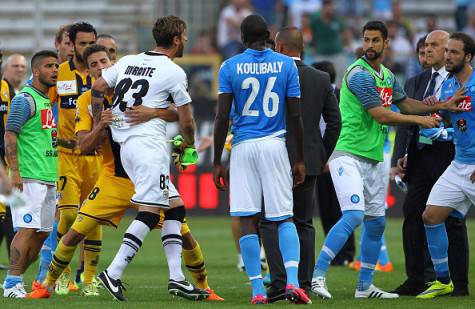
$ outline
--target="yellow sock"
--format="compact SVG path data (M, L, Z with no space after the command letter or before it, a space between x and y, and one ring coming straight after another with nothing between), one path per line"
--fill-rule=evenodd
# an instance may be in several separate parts
M84 278L83 285L91 284L96 272L102 247L102 225L98 225L92 230L91 230L84 241Z
M52 260L49 267L45 282L46 286L53 286L61 274L69 264L74 254L76 247L74 246L69 246L65 245L62 241L60 241L53 256Z
M205 265L203 255L199 244L196 240L196 245L193 249L189 250L183 249L182 254L187 268L196 284L199 288L204 289L209 288L207 277L207 271Z

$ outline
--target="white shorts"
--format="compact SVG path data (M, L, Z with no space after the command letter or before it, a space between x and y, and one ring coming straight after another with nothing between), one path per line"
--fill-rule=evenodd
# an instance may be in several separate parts
M230 211L232 216L249 216L262 212L262 200L264 199L264 211L266 219L273 221L278 221L286 219L293 216L292 173L284 138L270 138L256 141L249 141L243 142L233 147L231 154L230 165Z
M56 208L56 186L43 184L38 182L25 181L23 185L22 197L28 202L24 205L20 205L15 207L11 207L13 225L15 229L22 228L27 228L36 229L40 232L52 232Z
M333 159L329 163L330 171L340 206L342 211L351 210L360 210L365 212L365 215L372 216L385 216L385 204L387 192L387 178L386 166L384 162L374 163L349 156L342 155Z
M475 184L471 182L470 177L475 169L475 165L469 165L453 161L445 171L439 178L431 190L427 203L429 205L436 206L449 207L454 209L464 216L465 216L473 203L475 203Z
M178 196L178 193L173 185L169 180L169 155L167 146L165 140L153 139L148 136L134 136L129 138L123 143L121 143L121 159L124 169L135 186L135 193L130 202L139 205L165 208L169 208L169 199Z

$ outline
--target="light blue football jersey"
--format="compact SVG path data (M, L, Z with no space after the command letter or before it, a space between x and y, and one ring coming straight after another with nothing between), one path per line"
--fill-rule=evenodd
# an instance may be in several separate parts
M219 80L218 93L233 93L232 119L233 145L247 140L275 136L284 136L286 132L286 97L300 97L300 88L297 68L293 59L268 49L262 51L247 49L242 53L229 59L222 64L219 74Z
M459 107L464 108L465 112L450 112L450 117L452 125L454 129L455 159L456 162L467 164L475 164L475 111L473 105L475 101L475 73L473 73L465 84L467 91L466 95L468 96L465 100L459 103ZM440 100L445 101L452 97L461 86L454 76L444 82L442 86Z

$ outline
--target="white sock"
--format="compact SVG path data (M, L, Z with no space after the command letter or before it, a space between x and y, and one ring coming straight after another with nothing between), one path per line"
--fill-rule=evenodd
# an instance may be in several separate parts
M127 266L132 260L142 244L143 240L150 231L149 227L141 221L134 220L130 225L124 235L123 241L114 259L110 265L107 269L108 275L115 280L120 279L124 271Z
M169 269L169 278L176 281L182 281L186 279L183 273L181 268L182 264L182 239L181 230L182 222L175 220L165 220L163 224L162 231L162 242L163 246Z

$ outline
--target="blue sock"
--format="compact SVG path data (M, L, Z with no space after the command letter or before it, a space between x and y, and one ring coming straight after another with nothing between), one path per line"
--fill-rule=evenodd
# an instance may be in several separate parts
M360 237L359 246L360 250L359 254L356 258L356 261L360 261L361 263L361 247L364 231L365 230L364 223L361 227Z
M433 263L436 274L437 279L443 283L448 283L450 279L448 261L448 239L445 224L443 223L435 225L424 225L425 229L429 252Z
M278 229L279 243L279 247L286 271L287 277L287 284L291 284L298 288L299 288L298 273L298 267L300 259L300 244L295 224L292 222L284 222L279 225Z
M340 219L332 228L329 232L325 240L319 256L314 270L313 277L326 276L326 273L331 262L344 245L351 234L362 222L364 218L364 212L357 210L350 210L348 211L343 211L342 217Z
M383 234L381 248L378 261L380 265L385 265L389 263L390 263L390 259L387 248L384 236Z
M52 249L51 247L52 239L56 239L56 234L52 232L51 232L48 237L44 242L40 252L39 270L35 278L36 281L42 282L45 280L49 265L51 263L52 257Z
M381 242L385 227L385 217L383 216L363 221L365 228L363 232L361 250L361 266L359 274L358 290L361 291L367 290L372 283L374 270L378 259L381 248Z
M261 273L260 256L260 250L259 239L257 234L247 234L249 235L242 236L239 241L243 260L247 274L251 283L252 289L252 296L260 295L258 294L265 296L266 294Z
M7 274L5 278L4 287L5 289L14 287L17 284L22 282L23 277L22 275L16 276Z

